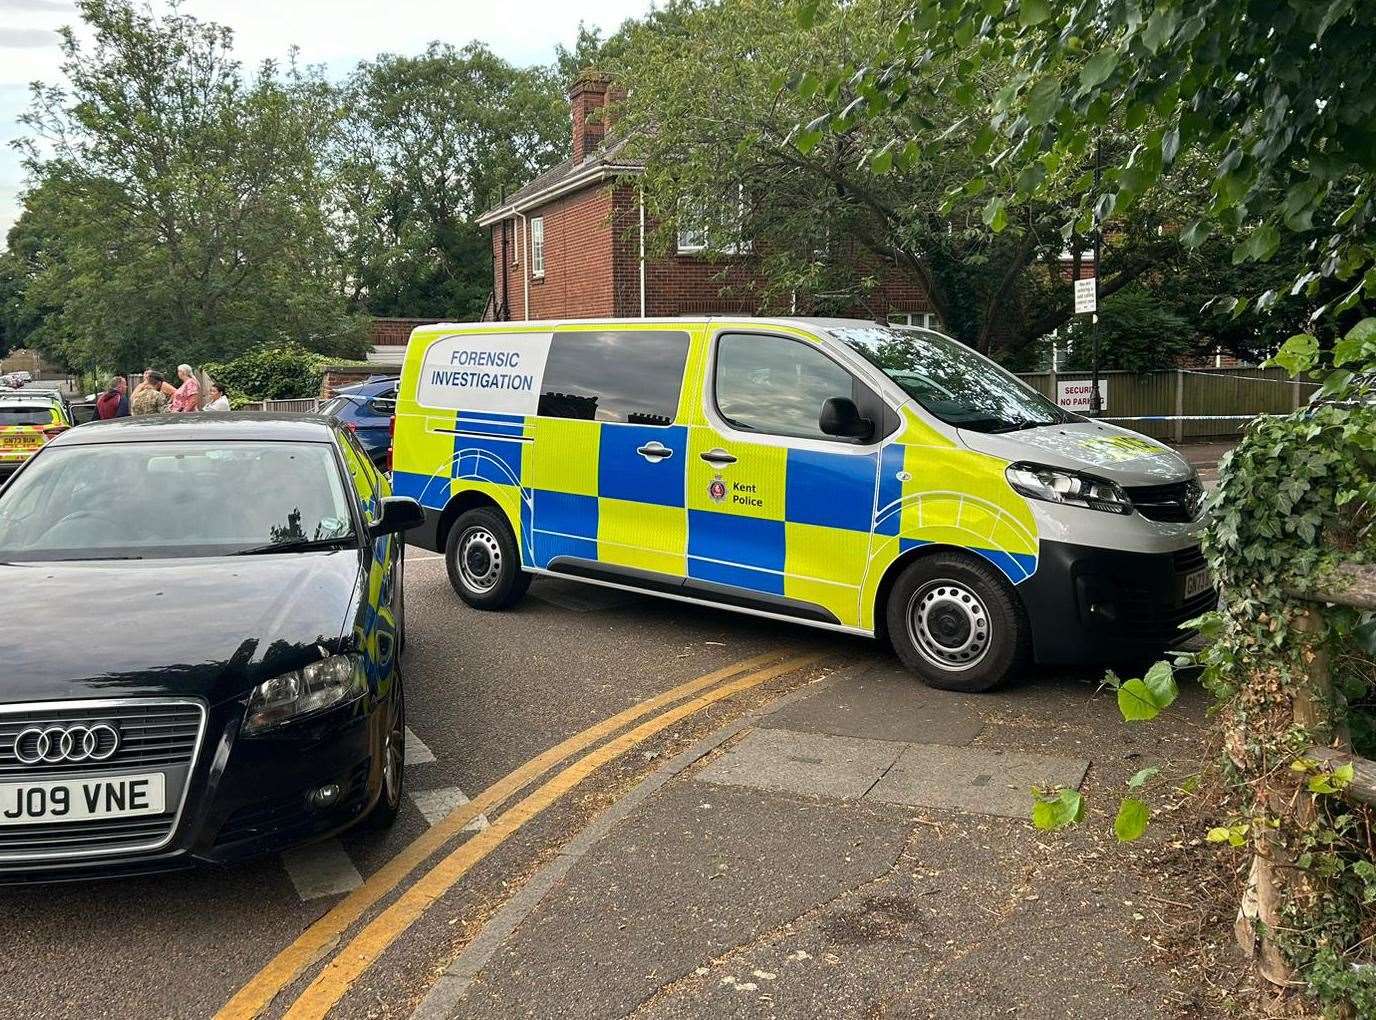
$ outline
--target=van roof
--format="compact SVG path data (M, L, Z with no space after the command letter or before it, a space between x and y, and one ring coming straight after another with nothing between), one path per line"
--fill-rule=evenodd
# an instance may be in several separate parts
M602 318L526 320L513 320L490 322L439 322L416 327L416 331L457 330L471 330L486 326L509 329L514 326L549 327L580 324L599 325L637 325L656 324L675 325L687 322L724 322L769 325L791 325L826 329L867 327L886 324L870 319L794 316L757 316L716 314L712 315L685 315L669 317L627 318Z

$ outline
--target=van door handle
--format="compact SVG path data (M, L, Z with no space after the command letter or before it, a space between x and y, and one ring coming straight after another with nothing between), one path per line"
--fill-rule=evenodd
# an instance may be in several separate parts
M642 446L637 448L636 452L652 464L672 457L674 451L657 441L652 441Z
M726 451L719 448L700 453L701 459L712 465L719 466L725 466L736 462L737 458Z

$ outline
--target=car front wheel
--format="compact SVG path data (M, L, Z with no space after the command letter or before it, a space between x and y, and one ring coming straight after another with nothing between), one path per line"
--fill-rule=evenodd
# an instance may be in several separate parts
M405 707L403 693L398 690L395 707L382 750L383 759L381 765L382 776L381 789L377 800L366 819L366 827L373 829L389 829L397 818L401 808L405 766Z
M990 690L1022 671L1030 659L1030 629L1016 596L993 566L978 558L956 553L939 553L919 559L906 568L894 584L885 610L889 639L902 662L930 686L952 691L979 692Z

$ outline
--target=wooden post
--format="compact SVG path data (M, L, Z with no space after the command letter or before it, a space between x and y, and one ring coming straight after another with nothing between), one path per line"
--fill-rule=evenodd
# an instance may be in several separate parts
M1184 371L1177 367L1176 372L1175 401L1175 440L1177 445L1182 445L1184 437Z

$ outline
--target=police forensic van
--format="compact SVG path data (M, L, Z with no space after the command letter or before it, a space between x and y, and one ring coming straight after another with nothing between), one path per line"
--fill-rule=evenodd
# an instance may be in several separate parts
M447 324L419 327L411 336L397 395L393 490L423 503L427 524L410 541L445 554L451 583L463 601L478 609L499 610L521 598L534 574L556 575L850 633L887 637L904 663L930 685L968 691L989 689L1031 662L1116 661L1155 654L1181 637L1177 625L1214 605L1215 594L1198 545L1203 492L1191 466L1167 447L1140 435L1064 411L981 355L936 332L853 320L702 318L698 319Z

